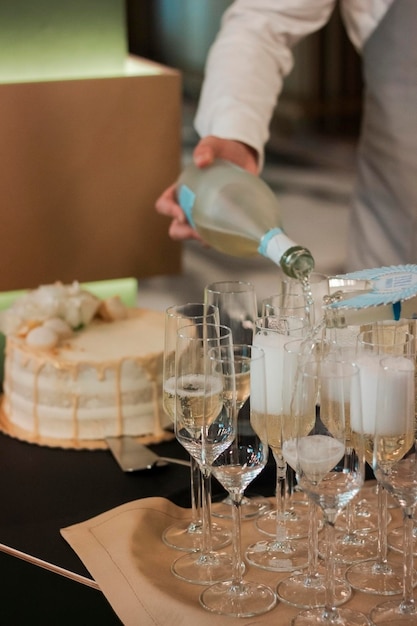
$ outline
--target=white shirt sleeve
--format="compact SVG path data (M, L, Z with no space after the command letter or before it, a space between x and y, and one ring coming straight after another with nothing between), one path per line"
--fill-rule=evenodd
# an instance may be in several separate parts
M195 127L200 136L212 135L241 141L251 146L259 153L262 167L264 146L269 136L269 125L285 76L292 70L293 60L291 48L303 37L321 28L328 20L337 0L235 0L223 16L220 30L209 52L206 65L205 76L195 121Z

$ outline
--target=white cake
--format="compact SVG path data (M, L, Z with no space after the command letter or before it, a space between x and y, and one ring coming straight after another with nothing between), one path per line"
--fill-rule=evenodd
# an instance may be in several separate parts
M65 447L104 447L104 437L124 435L147 436L153 441L165 437L164 429L170 422L163 412L161 395L164 335L164 313L140 309L127 309L115 301L104 304L104 316L112 321L97 318L97 312L103 312L103 303L95 299L95 307L88 296L83 304L87 316L80 330L72 330L68 324L68 314L62 310L70 310L72 325L76 327L80 321L75 313L74 300L69 308L67 296L61 298L60 310L34 315L33 301L39 293L33 292L29 315L16 315L16 307L11 318L13 322L7 331L2 425L4 430L20 438L49 445L55 442Z

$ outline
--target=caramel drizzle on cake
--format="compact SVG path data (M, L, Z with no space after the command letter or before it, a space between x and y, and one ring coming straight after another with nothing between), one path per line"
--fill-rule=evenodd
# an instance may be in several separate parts
M2 321L2 329L6 335L6 349L4 395L0 417L0 428L10 427L9 433L27 434L27 441L46 440L72 441L77 448L82 441L101 441L108 436L132 435L147 438L148 442L171 438L164 429L172 424L162 409L162 376L164 333L164 313L140 309L127 309L117 297L101 301L75 283L68 286L56 283L40 287L15 302Z
M94 371L98 382L105 380L106 369L114 373L114 380L113 397L115 401L116 436L122 435L124 418L121 383L121 373L124 362L132 361L144 369L147 378L151 385L151 402L153 417L153 434L158 437L164 433L159 400L160 394L158 382L158 356L152 357L145 363L143 357L128 357L119 359L117 363L113 362L97 363L93 361L86 361L79 363L64 362L55 358L54 351L36 351L32 348L25 345L20 339L10 338L7 344L6 350L8 365L6 371L5 384L7 388L7 412L11 415L17 414L19 410L14 402L15 392L12 373L13 369L20 360L20 369L27 369L33 371L31 398L33 426L33 432L35 436L40 436L40 418L39 414L40 398L40 378L48 363L52 363L56 369L69 374L75 384L80 376L80 370L87 368ZM70 398L72 417L72 438L78 439L80 420L79 416L80 408L80 394L67 387L65 392Z

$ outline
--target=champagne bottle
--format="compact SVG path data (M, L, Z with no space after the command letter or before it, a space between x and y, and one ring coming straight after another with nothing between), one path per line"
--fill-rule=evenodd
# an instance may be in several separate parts
M200 168L193 164L187 167L179 177L177 185L177 198L189 222L207 243L219 251L233 256L246 257L254 256L258 253L268 258L281 267L285 274L293 278L303 279L308 276L314 267L314 260L309 250L293 242L283 231L279 205L273 192L260 178L227 161L217 159L211 166Z

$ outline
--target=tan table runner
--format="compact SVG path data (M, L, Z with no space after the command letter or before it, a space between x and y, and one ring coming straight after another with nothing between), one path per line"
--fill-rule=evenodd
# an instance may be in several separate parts
M209 626L247 624L255 621L270 626L290 626L292 617L300 611L279 602L271 612L255 618L231 618L209 613L199 605L199 595L204 587L181 581L171 574L170 568L172 561L185 553L167 547L161 540L163 529L179 520L189 518L191 511L179 507L162 498L148 498L134 501L116 508L84 522L62 529L61 533L80 558L125 626ZM247 567L245 578L265 583L275 588L278 581L289 575L263 571L253 567ZM355 592L347 605L367 613L377 602L382 601L380 597ZM242 543L244 547L263 538L251 520L242 522ZM390 526L400 524L401 514L397 508L391 511L393 518ZM229 520L222 520L222 524L230 524Z

